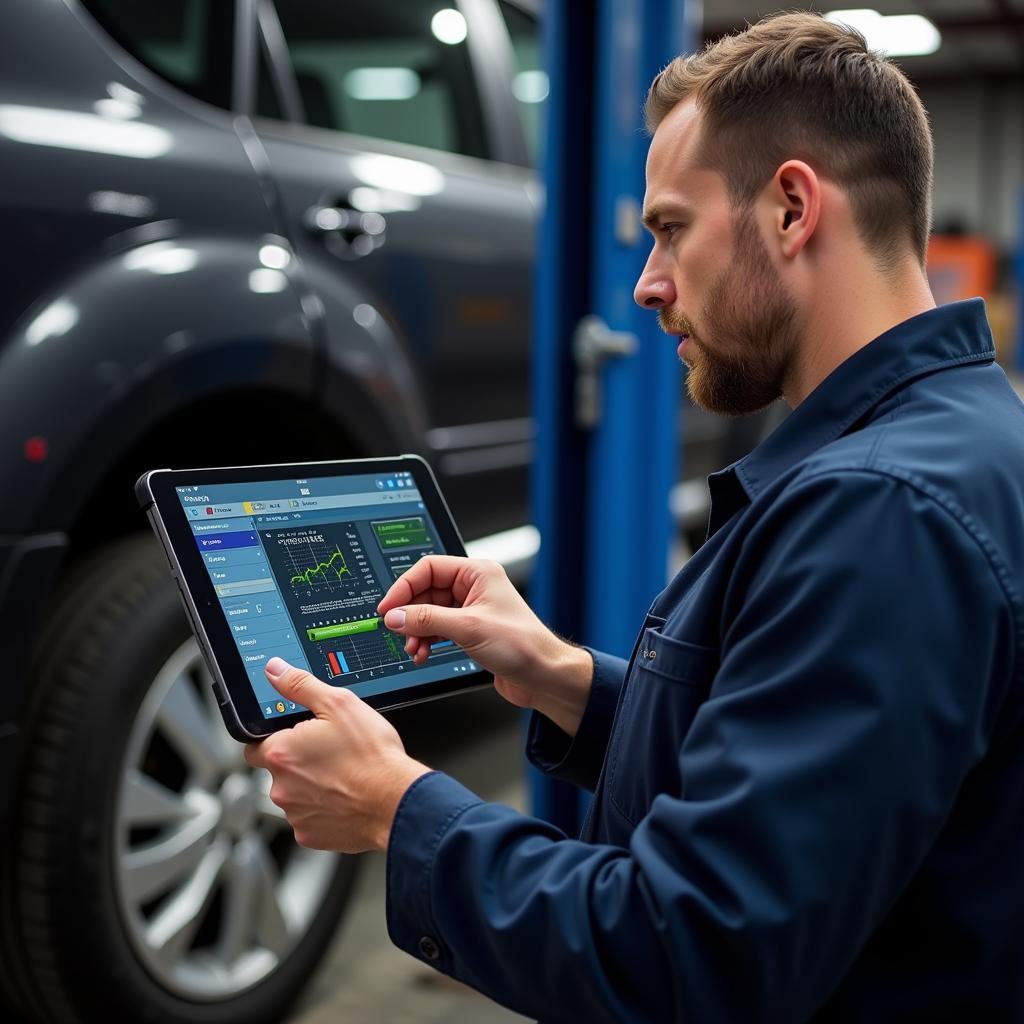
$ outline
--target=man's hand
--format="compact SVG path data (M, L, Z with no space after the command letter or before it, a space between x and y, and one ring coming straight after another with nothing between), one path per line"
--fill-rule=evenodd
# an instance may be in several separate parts
M404 648L420 666L430 654L430 645L441 639L452 639L495 677L495 688L505 699L519 707L538 709L571 736L575 734L592 686L593 660L587 652L560 639L539 620L512 585L500 563L450 556L429 556L421 559L395 582L377 607L387 628L408 637Z
M284 810L299 844L309 848L351 853L385 849L397 807L408 786L430 770L409 757L395 728L348 689L333 687L275 657L266 664L267 678L285 699L305 706L317 716L245 747L245 757L250 766L268 768L274 779L269 798Z

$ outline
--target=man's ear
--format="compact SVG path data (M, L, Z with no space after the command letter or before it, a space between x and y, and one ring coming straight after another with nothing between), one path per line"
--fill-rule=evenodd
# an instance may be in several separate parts
M769 187L773 213L772 226L780 252L786 258L792 258L799 254L812 237L817 227L821 205L821 183L815 171L803 161L789 160L778 168Z

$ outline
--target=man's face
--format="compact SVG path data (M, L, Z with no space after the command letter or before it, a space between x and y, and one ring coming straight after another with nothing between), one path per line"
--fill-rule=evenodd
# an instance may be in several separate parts
M656 241L635 291L635 299L642 307L658 310L661 329L681 339L677 350L689 369L686 385L693 401L711 411L732 415L754 412L779 397L797 345L797 309L768 253L753 210L734 209L720 173L698 166L695 160L701 117L691 100L678 105L657 128L648 156L645 220Z

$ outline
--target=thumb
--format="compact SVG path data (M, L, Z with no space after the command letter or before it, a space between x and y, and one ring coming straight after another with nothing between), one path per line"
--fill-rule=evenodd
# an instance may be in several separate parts
M384 624L388 629L406 636L421 637L437 636L454 641L461 646L471 645L476 641L477 623L464 609L425 604L415 604L389 610L384 617Z
M335 693L335 689L306 671L291 665L279 657L273 657L265 664L265 674L273 686L285 699L302 705L315 713L327 707L327 699Z

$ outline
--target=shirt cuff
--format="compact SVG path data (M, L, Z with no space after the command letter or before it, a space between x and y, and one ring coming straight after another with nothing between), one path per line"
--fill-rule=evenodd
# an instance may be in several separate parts
M446 833L466 810L485 802L448 775L434 771L420 777L408 788L398 806L389 836L386 873L386 918L389 937L396 946L440 971L451 975L453 967L452 955L439 931L432 909L430 880L436 853Z
M607 748L614 715L628 664L620 658L587 648L594 661L594 671L591 691L575 737L571 737L540 713L534 712L530 719L526 748L527 757L542 772L593 791L596 786Z

